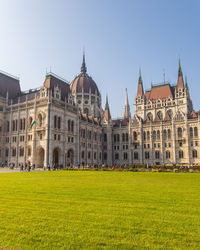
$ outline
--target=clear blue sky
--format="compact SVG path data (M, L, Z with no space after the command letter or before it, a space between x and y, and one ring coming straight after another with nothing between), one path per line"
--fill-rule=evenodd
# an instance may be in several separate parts
M199 76L200 72L200 1L170 0L137 0L62 0L0 0L0 69L20 77L22 91L42 85L46 74L46 70L51 68L54 73L70 81L80 72L82 57L83 46L85 46L88 72L96 82L102 94L103 106L105 102L106 92L108 95L112 117L122 116L125 96L125 88L128 89L132 115L134 99L136 94L139 67L141 67L144 87L149 88L151 82L158 83L163 81L163 68L166 73L166 79L173 83L177 82L178 61L180 55L183 72L187 74L191 94L195 110L199 110L200 100L199 96L200 88Z

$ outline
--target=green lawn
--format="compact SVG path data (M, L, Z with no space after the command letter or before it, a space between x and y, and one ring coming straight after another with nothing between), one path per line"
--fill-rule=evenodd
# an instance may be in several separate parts
M142 249L181 249L186 248L199 249L200 243L200 174L182 173L144 173L122 172L73 171L57 171L52 172L18 173L0 174L0 249L6 247L26 249L54 249L58 248L69 249L87 248L98 249Z

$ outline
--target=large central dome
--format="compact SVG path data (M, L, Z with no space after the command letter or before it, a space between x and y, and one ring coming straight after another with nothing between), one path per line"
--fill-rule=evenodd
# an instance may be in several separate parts
M97 86L93 79L87 74L87 70L85 62L85 55L83 55L83 60L81 69L81 73L71 82L70 87L72 94L79 93L90 93L90 90L92 94L95 94L99 96L100 94Z
M76 103L79 107L79 109L81 113L86 113L95 117L100 117L102 112L101 103L101 95L96 84L92 78L87 74L87 70L85 60L85 54L83 54L83 60L81 68L81 71L79 75L75 77L75 79L71 82L70 87L71 92L74 97L75 104Z

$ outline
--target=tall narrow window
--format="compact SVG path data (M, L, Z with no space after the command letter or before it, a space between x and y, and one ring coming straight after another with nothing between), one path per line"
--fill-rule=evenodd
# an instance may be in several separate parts
M54 127L56 130L57 126L57 116L54 116Z
M68 120L68 132L72 131L71 130L71 122L72 121Z
M62 128L61 127L61 117L58 117L58 129Z
M198 135L198 131L197 127L194 127L194 136L197 137Z
M74 121L71 121L71 131L73 134L74 130Z

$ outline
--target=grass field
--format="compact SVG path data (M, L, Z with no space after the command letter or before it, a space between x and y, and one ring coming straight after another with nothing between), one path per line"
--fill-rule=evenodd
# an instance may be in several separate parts
M58 248L69 249L87 248L98 249L150 249L182 249L186 248L196 249L200 247L200 174L178 173L144 173L122 172L72 171L57 171L53 172L18 173L0 174L0 249L6 247L26 249L54 249Z

